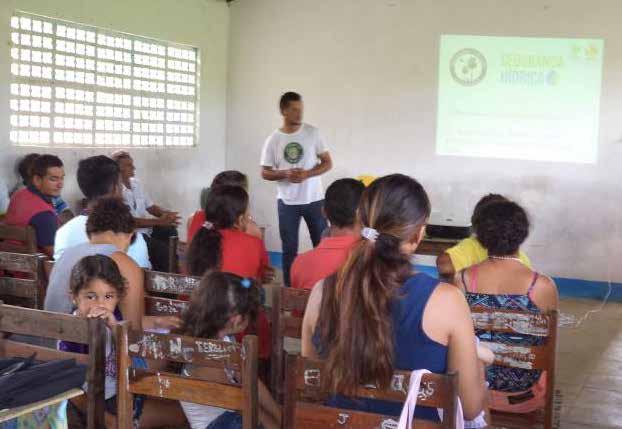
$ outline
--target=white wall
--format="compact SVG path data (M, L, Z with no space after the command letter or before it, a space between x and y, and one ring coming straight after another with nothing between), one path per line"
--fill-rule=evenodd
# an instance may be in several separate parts
M13 147L9 141L9 84L10 80L9 49L10 34L9 27L10 17L14 10L19 10L144 36L196 46L201 50L200 115L200 140L197 147L178 149L139 149L132 151L137 167L137 176L142 179L155 201L166 207L176 208L186 215L197 209L200 189L210 183L213 176L224 168L225 159L227 52L229 17L229 9L224 0L1 0L0 6L0 66L0 106L0 155L0 175L11 187L16 182L13 167L16 158L25 153L36 151L58 154L64 161L67 178L63 195L67 201L73 204L81 195L74 177L78 160L96 154L109 154L111 150L99 149L39 149Z
M417 177L429 192L435 209L459 215L468 214L480 195L491 191L500 192L520 201L532 215L534 227L526 248L538 268L552 275L597 280L622 280L622 264L617 263L622 255L621 182L622 145L619 114L622 110L622 41L619 22L622 6L620 0L534 0L530 2L487 0L237 0L231 5L227 138L227 166L250 173L254 215L262 222L273 225L268 231L268 247L276 251L279 247L274 186L260 180L258 163L263 140L280 122L276 106L280 93L291 89L303 93L306 103L306 120L320 127L330 144L336 167L324 180L326 184L337 177L402 172ZM435 155L435 130L438 47L440 34L463 34L557 37L590 37L606 39L598 165L590 165L439 157Z

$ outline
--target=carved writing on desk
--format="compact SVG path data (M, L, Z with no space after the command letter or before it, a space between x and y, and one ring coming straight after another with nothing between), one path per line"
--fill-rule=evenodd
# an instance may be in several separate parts
M131 341L128 348L131 353L147 359L165 359L188 363L193 362L197 364L205 364L209 361L222 361L234 364L239 364L240 359L244 359L245 351L243 345L221 341L207 340L157 333L146 332Z
M32 255L22 254L16 253L0 252L0 269L11 271L24 272L36 272L38 260L38 256Z
M310 369L306 369L303 374L304 384L310 387L319 387L321 384L321 372L319 368L312 368ZM394 374L390 384L390 390L397 392L400 392L406 395L408 394L408 387L405 382L405 374ZM432 397L433 397L436 391L436 383L429 381L422 381L419 389L418 399L423 400L427 400ZM363 386L368 389L376 389L376 385L368 385Z
M549 332L548 321L544 315L536 313L521 313L499 312L479 312L473 311L472 318L474 323L475 329L488 330L509 330L513 332L536 336L547 336Z
M536 358L535 354L532 353L529 347L517 345L511 345L499 343L482 342L481 344L489 348L495 355L495 363L499 363L516 368L520 368L529 370L534 368L533 364Z
M196 277L177 275L155 272L150 272L148 275L148 290L156 292L178 294L190 294L193 290L199 286L200 278Z
M188 306L188 302L184 302L169 300L159 300L154 302L155 312L158 314L162 314L177 315L182 313L186 310Z

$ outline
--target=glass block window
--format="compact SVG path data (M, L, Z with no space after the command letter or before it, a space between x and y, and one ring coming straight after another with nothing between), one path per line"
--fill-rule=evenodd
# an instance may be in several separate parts
M11 19L10 141L17 145L50 146L154 147L193 146L198 140L199 50L191 47L20 12L16 12Z

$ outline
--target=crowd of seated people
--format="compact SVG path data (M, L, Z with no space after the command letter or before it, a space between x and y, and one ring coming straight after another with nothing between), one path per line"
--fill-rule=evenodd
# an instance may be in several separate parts
M371 384L387 388L394 370L427 369L435 373L459 372L459 395L466 420L477 419L487 405L496 410L525 413L542 406L547 388L542 372L495 367L476 339L486 340L487 333L475 331L469 306L542 312L558 308L557 288L547 276L534 271L528 258L520 249L529 234L530 221L522 206L498 194L486 195L475 207L472 219L473 235L438 257L438 270L444 281L417 271L410 261L424 237L432 206L422 185L411 177L395 173L366 183L348 177L334 181L325 192L324 213L329 226L317 248L297 256L291 268L291 287L311 290L302 328L302 356L325 359L333 394L327 404L395 416L401 414L401 403L353 398L357 386ZM61 198L65 173L62 161L54 155L34 155L20 164L24 184L12 193L3 222L12 225L34 227L39 250L55 260L44 303L45 310L104 319L110 327L120 320L129 320L135 329L172 331L191 336L237 342L245 335L253 332L259 336L259 357L266 360L271 355L271 329L263 310L263 285L275 280L261 232L250 215L248 179L242 172L226 171L215 176L202 202L188 222L187 273L202 278L182 318L145 316L144 269L164 270L164 248L179 223L179 214L153 203L135 176L133 160L127 152L116 152L113 157L98 155L80 160L75 176L86 205L75 217ZM135 416L141 427L178 426L187 420L192 428L241 428L241 415L235 411L184 402L147 401L135 405ZM260 420L264 428L280 428L281 410L263 383L259 385ZM114 425L115 373L106 374L107 421ZM438 421L434 410L419 407L416 416ZM202 369L186 364L180 373L199 377ZM511 338L517 345L538 341L526 335ZM84 404L73 404L82 412Z

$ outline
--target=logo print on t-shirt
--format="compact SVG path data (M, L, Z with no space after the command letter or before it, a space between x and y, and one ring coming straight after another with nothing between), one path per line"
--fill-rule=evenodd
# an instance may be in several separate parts
M285 146L284 151L284 157L287 162L291 164L296 164L302 160L304 152L304 150L301 144L296 142L290 142Z

